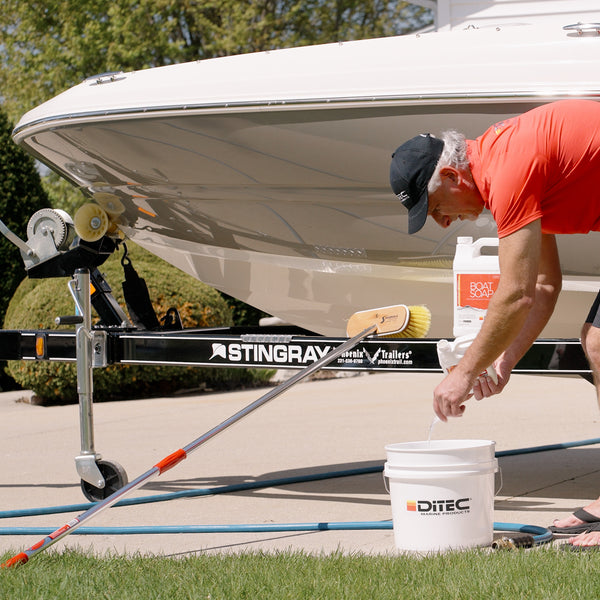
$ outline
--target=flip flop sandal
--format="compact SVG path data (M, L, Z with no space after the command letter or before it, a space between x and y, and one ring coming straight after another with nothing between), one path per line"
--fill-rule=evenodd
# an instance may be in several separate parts
M574 516L584 522L578 525L563 527L550 526L548 528L551 532L559 534L576 534L600 530L600 518L588 512L584 508L579 508L573 512L573 516Z

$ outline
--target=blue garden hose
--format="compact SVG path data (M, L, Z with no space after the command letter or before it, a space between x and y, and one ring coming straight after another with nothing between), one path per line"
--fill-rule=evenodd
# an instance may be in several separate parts
M600 444L600 438L591 438L591 439L547 445L510 450L500 451L495 454L496 458L540 452L553 450L566 449L588 445Z
M311 523L207 525L111 527L80 527L73 533L81 535L122 535L145 534L206 533L240 533L359 530L390 530L394 528L391 521L365 521L361 522L319 522ZM383 472L383 465L370 467L259 481L209 488L182 491L122 500L114 506L126 506L165 501L174 499L221 494L335 478ZM5 518L44 515L86 510L97 503L84 503L79 504L16 510L0 511L0 519ZM532 535L534 545L546 543L552 540L552 533L547 528L523 524L494 522L494 530ZM600 438L496 452L496 457L502 457L576 447L600 443ZM50 535L54 530L46 527L4 527L0 529L0 535Z
M74 531L72 535L129 535L152 534L176 534L225 533L257 533L290 532L341 531L372 530L393 530L393 521L361 521L359 522L315 522L311 523L259 524L207 525L163 526L98 527L81 527ZM552 533L546 528L529 525L494 522L494 530L501 531L531 534L535 545L549 542L552 538ZM50 535L55 529L51 527L15 527L11 528L0 528L0 535Z
M113 506L118 507L128 506L158 502L191 497L206 496L280 486L306 482L382 472L384 466L379 465L371 467L353 469L267 480L262 480L209 488L203 488L153 495L144 496L136 498L121 500ZM0 519L14 517L35 516L60 513L85 511L99 502L49 507L0 511Z

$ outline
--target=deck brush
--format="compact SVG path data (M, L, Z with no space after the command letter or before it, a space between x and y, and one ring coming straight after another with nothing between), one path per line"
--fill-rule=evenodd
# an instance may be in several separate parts
M422 338L426 336L430 328L431 318L430 310L424 306L417 306L395 305L356 312L349 319L347 325L347 336L352 337L370 326L374 326L374 333L380 336L387 337Z

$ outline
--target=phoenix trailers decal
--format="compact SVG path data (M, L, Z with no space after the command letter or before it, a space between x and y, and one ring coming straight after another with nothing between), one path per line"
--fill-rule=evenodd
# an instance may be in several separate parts
M306 342L298 343L275 343L263 342L257 343L233 341L220 341L211 343L210 364L232 364L236 366L262 366L303 367L311 364L320 359L335 348L336 344L310 343ZM373 346L367 345L361 345L344 353L331 363L330 367L342 369L363 368L379 368L410 367L414 365L413 351L409 349L387 348L382 344ZM433 368L437 369L438 365L432 364Z

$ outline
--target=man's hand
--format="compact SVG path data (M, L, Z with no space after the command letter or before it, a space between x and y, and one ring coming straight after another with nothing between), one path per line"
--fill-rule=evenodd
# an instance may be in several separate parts
M434 396L433 405L434 411L441 421L447 422L448 417L461 417L465 410L464 402L472 396L471 392L472 382L462 374L459 368L455 368L446 377L434 390Z
M443 421L447 421L447 417L460 417L466 409L464 402L474 396L477 401L500 393L508 383L512 370L512 364L503 353L494 364L498 382L494 382L490 376L483 375L478 377L472 385L468 385L468 379L455 369L434 389L434 412Z
M502 392L504 388L508 383L513 367L505 357L505 352L495 362L493 366L496 371L497 379L497 383L494 382L490 376L482 376L478 377L473 386L473 394L476 400L480 400Z

